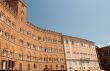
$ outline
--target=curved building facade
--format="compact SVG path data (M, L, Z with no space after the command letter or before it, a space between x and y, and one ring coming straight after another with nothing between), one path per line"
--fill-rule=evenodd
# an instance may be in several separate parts
M27 21L27 7L25 3L21 0L4 0L0 2L0 70L11 70L28 71L37 71L60 70L66 70L66 63L65 58L64 49L62 41L62 35L59 33L44 29L38 27L34 25Z
M0 3L0 70L4 70L31 71L67 71L65 70L72 71L100 71L99 64L97 57L95 46L95 43L87 40L74 37L63 35L60 33L44 29L36 26L29 22L28 23L27 16L27 7L25 3L21 0L1 0Z

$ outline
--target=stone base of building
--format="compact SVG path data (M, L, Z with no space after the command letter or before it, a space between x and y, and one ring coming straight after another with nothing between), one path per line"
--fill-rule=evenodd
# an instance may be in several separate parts
M78 71L104 71L102 70L98 69L100 70L75 70Z
M97 70L68 70L71 71L105 71L103 70L99 70L101 69Z
M36 63L28 61L18 60L16 60L8 58L2 57L2 59L0 59L0 71L68 71L66 70L65 70L65 66L63 66L63 70L62 70L61 66L63 65L59 65L57 70L55 70L56 64L57 64L59 63L54 64L56 63L50 63L52 64L48 63ZM46 69L45 65L49 65L48 66ZM52 68L49 67L52 65ZM1 58L1 57L0 56L0 58ZM35 64L35 65L34 66L34 64Z
M1 71L21 71L21 70L0 70ZM68 71L66 70L46 70L49 71ZM39 71L43 71L41 70L36 70ZM27 70L23 70L22 71L26 71ZM31 70L30 69L30 71L31 71Z

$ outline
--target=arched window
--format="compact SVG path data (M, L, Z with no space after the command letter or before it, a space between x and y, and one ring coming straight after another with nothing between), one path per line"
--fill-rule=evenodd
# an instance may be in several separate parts
M58 57L57 54L54 58L54 62L58 62Z
M6 45L4 49L3 47L2 54L4 56L8 56L8 46L9 45L5 44Z
M3 29L1 28L0 28L0 35L1 37L3 33Z
M36 52L34 51L33 61L36 62Z
M6 22L7 25L10 25L11 23L10 19L7 17Z
M60 61L61 62L63 62L63 56L61 56Z
M39 54L39 58L38 62L42 62L42 54Z
M48 56L46 55L44 55L44 62L48 62Z
M8 52L8 51L5 47L2 51L2 55L5 56L7 56Z
M0 12L0 20L4 21L2 20L4 20L4 16L3 12Z
M27 56L27 60L30 61L31 59L31 55L29 51L28 50Z
M7 32L5 32L5 39L8 40L9 40L9 33Z
M52 62L53 60L51 55L49 58L49 62Z
M19 41L20 46L23 46L23 40L21 38Z
M19 60L23 60L23 52L20 50L18 54L18 58Z
M9 57L12 58L14 57L14 52L12 48L9 52Z

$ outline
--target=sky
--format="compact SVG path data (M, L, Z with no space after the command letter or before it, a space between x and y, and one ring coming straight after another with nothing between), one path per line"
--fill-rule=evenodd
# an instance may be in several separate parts
M37 26L48 29L62 33L68 35L72 36L87 39L96 42L96 44L102 46L102 45L105 46L110 44L110 0L26 0L26 1L28 8L28 20Z

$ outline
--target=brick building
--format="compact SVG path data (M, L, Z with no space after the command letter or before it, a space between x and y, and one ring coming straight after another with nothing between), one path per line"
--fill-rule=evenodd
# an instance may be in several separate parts
M110 46L104 46L106 47L98 48L97 47L97 52L99 60L100 66L100 68L104 70L105 71L110 71Z
M60 33L55 32L48 30L40 28L34 25L29 22L28 23L27 16L27 7L25 3L21 0L1 0L0 3L0 70L12 70L29 71L35 71L52 70L66 70L66 65L64 49L63 45L62 36Z
M64 40L63 38L65 51L66 58L67 70L70 71L100 71L99 62L97 56L95 47L95 43L91 41L75 37L72 37L70 36L65 35L63 36Z

